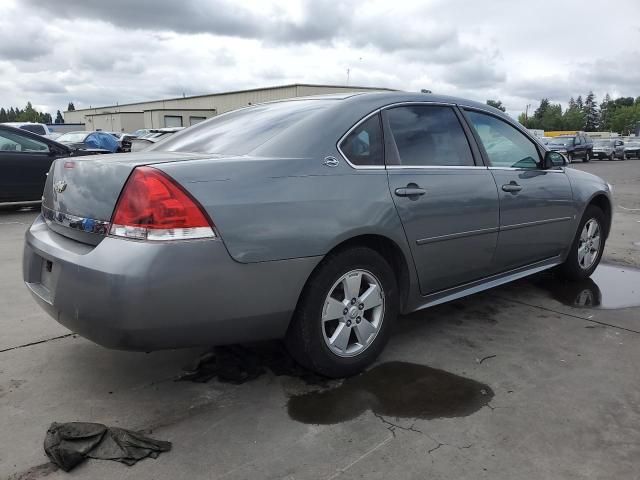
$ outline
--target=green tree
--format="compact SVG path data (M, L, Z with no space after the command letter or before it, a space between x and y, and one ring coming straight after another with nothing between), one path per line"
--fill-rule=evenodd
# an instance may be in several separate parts
M74 102L69 102L67 109L67 111L75 111L75 107L73 103Z
M0 123L9 121L8 120L8 116L6 111L4 108L0 108Z
M518 122L526 128L529 128L528 123L529 123L525 112L522 112L518 117Z
M55 121L56 124L65 124L64 119L60 111L61 110L57 110Z
M7 114L8 120L9 122L13 122L16 121L16 113L13 107L11 107Z
M581 111L584 107L584 105L583 100L581 95L579 95L576 100L575 103L576 107L580 109Z
M564 130L582 130L585 123L584 113L583 109L578 107L578 102L576 101L573 106L569 107L564 113L562 117L562 125Z
M606 93L604 98L600 105L600 129L602 130L609 131L611 128L610 121L610 117L613 112L614 108L610 95Z
M611 129L624 135L634 132L640 122L640 104L633 104L635 105L624 106L617 108L611 117Z
M585 131L597 131L599 127L600 123L600 115L598 111L594 93L590 91L585 100L583 109L585 121L584 128Z
M488 99L486 102L487 105L491 106L500 110L504 112L506 111L506 109L500 100L496 100Z

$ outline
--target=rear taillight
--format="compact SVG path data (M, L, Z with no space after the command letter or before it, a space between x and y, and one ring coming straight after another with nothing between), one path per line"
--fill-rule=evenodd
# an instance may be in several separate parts
M159 170L149 167L136 167L127 181L117 203L111 220L110 235L141 240L157 241L211 238L216 237L211 223L199 204L171 178Z

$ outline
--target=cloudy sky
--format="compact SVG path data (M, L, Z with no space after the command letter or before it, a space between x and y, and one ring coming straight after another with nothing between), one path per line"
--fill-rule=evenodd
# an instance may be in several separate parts
M567 0L456 0L388 1L297 0L273 2L256 0L2 0L0 19L0 106L23 105L28 101L53 114L73 100L77 108L293 83L346 84L349 69L349 85L380 86L412 91L426 88L438 93L457 95L483 101L489 98L501 99L513 116L530 104L535 107L541 96L562 102L593 89L600 100L606 91L613 95L640 96L640 0L613 0L588 7L592 2Z

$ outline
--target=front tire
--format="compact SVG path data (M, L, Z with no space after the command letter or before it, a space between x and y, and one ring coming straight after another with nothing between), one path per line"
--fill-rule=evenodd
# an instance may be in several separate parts
M583 163L588 163L590 160L590 155L588 151L585 153L585 157L583 159Z
M399 304L396 278L391 267L379 253L367 247L352 247L330 255L320 264L307 283L299 301L286 337L286 345L292 356L303 366L322 375L335 378L352 376L360 372L374 361L382 351L390 335L390 329L398 313Z
M601 209L594 205L589 205L586 210L581 220L566 260L558 269L559 273L566 278L575 281L586 279L591 275L598 265L601 259L605 244L606 230L606 219L605 215Z

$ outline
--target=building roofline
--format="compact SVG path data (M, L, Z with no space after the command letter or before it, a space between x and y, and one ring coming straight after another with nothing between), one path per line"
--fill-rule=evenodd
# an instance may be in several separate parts
M122 104L110 105L86 108L73 110L75 112L79 112L107 108L118 108L145 104L149 103L200 98L206 97L219 96L251 92L256 92L268 90L289 88L296 87L309 87L332 88L351 88L359 90L386 91L398 91L394 89L383 87L371 87L343 85L310 84L304 83L289 84L231 91L180 97L175 97L166 99L152 100ZM126 112L112 112L115 113L128 113ZM70 112L68 109L64 113ZM128 112L132 114L137 112Z

